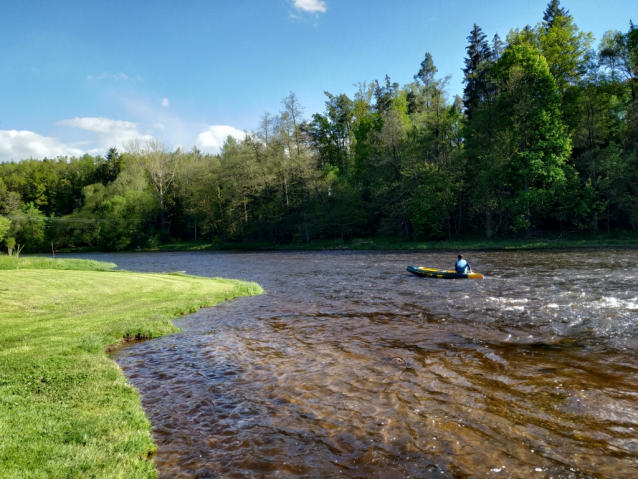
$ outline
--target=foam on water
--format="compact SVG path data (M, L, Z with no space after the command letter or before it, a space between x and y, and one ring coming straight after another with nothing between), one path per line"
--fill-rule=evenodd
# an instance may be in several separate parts
M597 307L596 303L592 304L593 307L606 308L617 309L622 310L624 309L634 311L638 310L638 298L633 298L630 300L626 300L620 299L613 297L603 297L599 300L599 304Z

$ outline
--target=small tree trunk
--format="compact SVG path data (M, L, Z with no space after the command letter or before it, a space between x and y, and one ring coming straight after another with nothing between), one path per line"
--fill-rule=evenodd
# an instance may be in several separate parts
M488 209L485 214L486 214L486 237L489 241L490 240L492 236L491 219L491 213Z
M594 234L598 234L599 230L598 223L597 211L594 211L592 215L592 229Z
M525 238L527 239L531 238L531 229L530 220L531 214L529 210L529 203L527 206L527 210L525 214L526 224L527 222ZM527 178L524 183L524 192L527 193L528 191L528 185Z
M458 229L458 233L461 234L462 234L462 191L460 191L459 194L459 214Z
M163 196L163 186L160 182L159 189L160 209L160 213L161 229L163 230L165 226L164 205Z

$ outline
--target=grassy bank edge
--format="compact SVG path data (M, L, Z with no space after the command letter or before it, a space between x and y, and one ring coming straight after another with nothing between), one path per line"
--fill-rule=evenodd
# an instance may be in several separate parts
M170 320L229 299L263 292L256 283L174 274L152 274L110 271L114 264L71 259L56 260L33 257L14 258L0 257L0 277L4 276L1 300L6 299L0 320L6 326L0 334L0 435L4 438L0 445L0 477L157 477L152 459L155 450L150 433L150 424L143 411L137 391L129 385L116 363L106 354L127 340L152 338L178 331ZM139 317L140 308L132 307L133 317L109 322L109 304L104 305L106 320L93 330L88 324L97 316L78 315L65 321L76 322L73 334L60 333L55 326L68 313L73 314L89 305L66 303L61 317L51 319L61 298L77 293L84 283L94 287L105 281L116 285L139 284L141 278L184 289L187 297L174 301L163 299L162 307L148 308L148 318ZM25 312L19 319L14 299L26 297ZM208 289L215 292L197 298L197 293ZM152 295L161 296L161 286L151 290ZM135 297L133 293L130 298L116 297L124 304ZM65 291L69 278L75 291ZM43 289L43 284L49 290L40 295L36 288ZM93 383L87 377L97 378Z
M56 259L40 256L22 256L18 257L5 255L0 254L0 270L33 269L65 270L86 271L109 271L116 267L115 263L81 259Z
M129 342L143 341L157 338L181 331L181 329L172 324L172 320L195 313L204 308L212 307L220 303L242 297L263 294L263 289L256 283L233 279L222 278L218 277L206 278L175 272L169 273L137 273L148 275L163 275L176 276L185 278L204 279L214 281L219 281L229 284L233 284L234 288L228 292L222 293L215 297L204 302L198 302L180 309L173 311L167 319L169 320L169 325L166 330L157 331L139 330L130 330L123 336L116 341L108 344L104 347L104 352L110 354L114 352L120 347ZM127 271L118 270L117 272L127 273Z

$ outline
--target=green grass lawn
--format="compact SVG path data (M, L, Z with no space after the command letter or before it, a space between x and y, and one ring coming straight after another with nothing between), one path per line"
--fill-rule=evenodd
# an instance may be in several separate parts
M152 338L175 331L171 318L238 296L259 294L263 291L257 284L231 280L202 278L175 274L150 274L110 271L114 264L76 260L55 260L43 258L11 258L0 255L0 478L60 478L64 477L143 478L156 476L149 422L142 409L137 391L127 382L117 364L109 358L105 350L125 338Z
M75 270L96 271L108 271L116 267L115 263L110 263L91 260L75 259L55 259L44 257L30 256L17 258L4 255L0 255L0 270L31 269Z

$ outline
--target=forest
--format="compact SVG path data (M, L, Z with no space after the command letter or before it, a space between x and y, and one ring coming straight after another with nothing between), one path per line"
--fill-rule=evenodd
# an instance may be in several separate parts
M386 75L383 81L360 82L353 95L326 93L325 111L308 116L294 93L283 99L279 113L264 113L258 127L241 141L229 137L218 155L205 154L195 148L170 150L160 140L134 141L112 148L104 155L0 163L0 240L11 253L91 246L113 251L153 246L176 239L232 243L266 243L281 245L333 238L400 237L407 241L479 237L491 239L532 237L573 232L636 231L638 224L638 30L631 21L620 31L608 31L597 43L591 34L579 30L572 15L555 0L551 0L537 25L511 30L504 39L484 33L478 24L469 32L463 71L463 97L448 95L449 76L441 75L430 52L416 68L413 82L401 86Z

